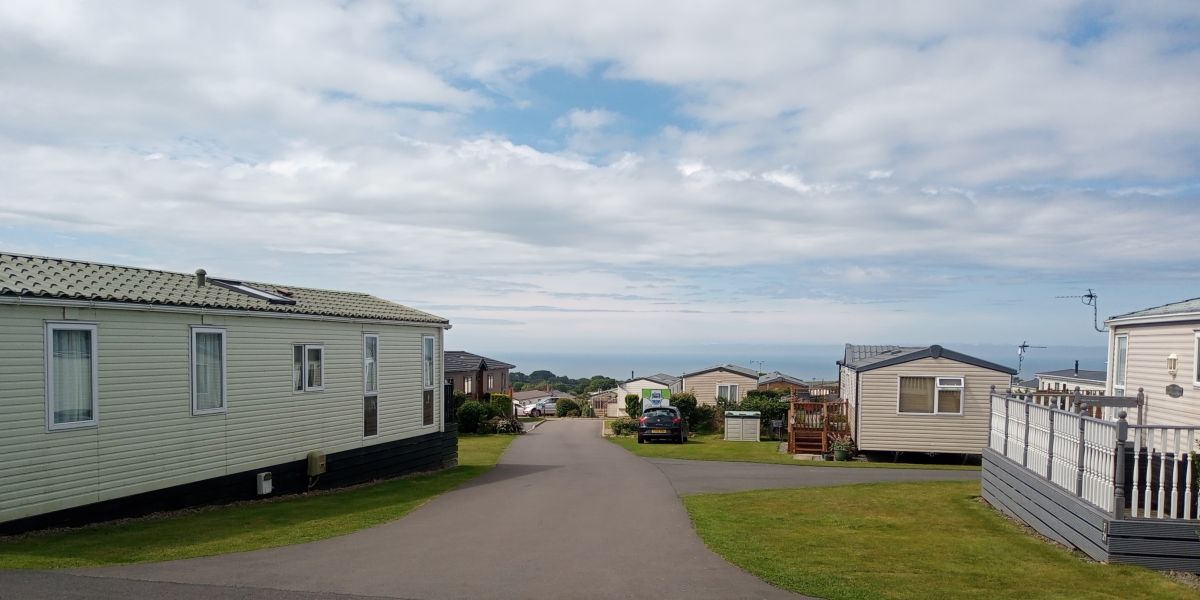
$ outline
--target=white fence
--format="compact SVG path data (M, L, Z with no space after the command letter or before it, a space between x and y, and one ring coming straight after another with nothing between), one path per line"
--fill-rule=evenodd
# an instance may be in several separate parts
M1036 475L1073 494L1090 504L1119 518L1197 519L1197 456L1200 428L1141 425L1128 425L1125 420L1107 421L1032 402L1032 399L992 394L989 447Z

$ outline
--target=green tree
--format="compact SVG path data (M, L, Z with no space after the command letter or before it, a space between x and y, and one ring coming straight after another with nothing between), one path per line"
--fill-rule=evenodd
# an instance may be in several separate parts
M640 417L642 413L642 401L639 395L630 393L626 395L624 400L625 402L626 413L631 417L636 418Z

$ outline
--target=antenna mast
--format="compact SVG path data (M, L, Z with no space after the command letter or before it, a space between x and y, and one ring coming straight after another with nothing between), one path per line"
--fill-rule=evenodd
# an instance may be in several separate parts
M1027 341L1023 341L1018 347L1018 374L1020 373L1023 362L1023 357L1029 349L1044 349L1048 347L1044 346L1030 345Z
M1082 304L1093 307L1093 318L1094 316L1093 326L1096 331L1102 333L1107 331L1107 328L1101 328L1098 319L1098 295L1089 287L1086 293L1080 296L1056 296L1056 298L1065 299L1076 298L1081 300Z

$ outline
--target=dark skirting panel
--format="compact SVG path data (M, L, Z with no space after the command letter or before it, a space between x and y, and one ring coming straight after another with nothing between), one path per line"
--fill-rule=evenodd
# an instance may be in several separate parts
M307 476L307 460L299 460L278 464L172 487L29 517L0 524L0 536L48 528L77 526L116 519L141 516L153 513L206 505L221 504L341 487L420 472L437 470L457 465L457 425L447 424L447 432L439 432L387 443L372 445L327 455L327 472L315 478ZM257 494L257 474L265 471L272 473L273 492L265 497Z

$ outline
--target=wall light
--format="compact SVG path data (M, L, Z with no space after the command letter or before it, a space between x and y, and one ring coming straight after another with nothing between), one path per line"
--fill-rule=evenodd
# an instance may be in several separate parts
M1176 377L1178 366L1178 357L1174 352L1167 357L1167 368L1168 372L1172 377Z

